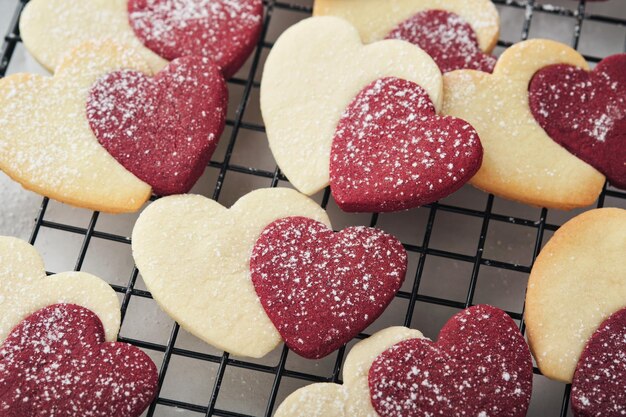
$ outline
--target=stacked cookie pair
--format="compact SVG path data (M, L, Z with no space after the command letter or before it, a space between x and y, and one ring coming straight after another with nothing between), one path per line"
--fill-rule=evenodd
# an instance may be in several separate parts
M47 277L42 259L33 247L16 238L0 237L0 415L8 417L43 416L76 416L80 415L133 417L141 414L156 396L158 376L156 366L144 352L131 345L115 342L121 324L120 307L117 295L107 283L92 275L82 272L66 272Z

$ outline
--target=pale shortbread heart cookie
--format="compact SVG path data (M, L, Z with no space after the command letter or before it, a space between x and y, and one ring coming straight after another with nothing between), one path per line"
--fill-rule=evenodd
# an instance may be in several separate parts
M478 131L484 150L482 167L470 182L478 188L506 198L537 206L564 209L588 206L596 200L605 182L605 177L591 166L583 162L552 140L534 118L529 106L528 86L536 71L553 64L567 64L588 69L585 59L573 49L560 43L547 40L529 40L515 45L505 51L499 59L493 74L469 70L459 70L445 74L443 113L465 119Z
M125 69L135 70L151 74L150 70L141 57L127 48L109 42L99 43L88 42L81 45L66 55L54 78L31 74L15 74L0 80L0 169L28 189L68 204L112 213L137 211L151 195L151 187L137 178L116 161L98 141L88 122L86 105L90 89L99 77L116 70Z
M610 208L589 211L574 218L562 226L542 250L533 267L528 284L525 317L530 345L539 368L547 377L565 382L571 382L578 360L588 340L604 320L614 313L626 306L626 210Z
M313 14L317 16L331 15L346 19L357 28L364 42L369 43L385 39L390 32L403 22L418 13L428 10L443 10L454 13L469 23L477 36L480 48L485 52L491 52L497 44L499 33L499 16L497 10L492 2L487 0L345 0L315 0Z
M24 319L42 308L59 303L67 303L79 305L92 311L98 316L104 326L106 341L115 341L120 327L120 305L116 294L109 284L94 276L83 272L66 272L47 277L43 261L34 247L19 239L0 236L0 345L14 328Z
M329 169L331 149L336 127L344 111L362 89L377 79L385 77L395 77L415 82L426 90L437 110L441 108L442 94L442 76L437 66L428 55L419 48L406 42L397 40L386 40L364 46L356 29L343 19L332 17L315 17L304 20L285 31L276 42L266 62L261 83L261 108L271 149L278 164L293 185L302 192L310 195L329 185Z
M401 327L391 327L380 331L355 345L347 356L343 368L343 385L331 383L319 383L310 385L297 390L284 400L277 410L275 417L291 417L296 416L319 417L346 417L351 416L366 417L379 417L372 405L368 379L369 370L376 358L385 351L398 343L408 339L423 338L422 333L417 330Z
M138 51L154 72L160 71L168 62L144 46L136 36L129 23L127 4L129 0L99 0L79 1L57 0L31 0L23 10L20 20L20 34L27 48L42 65L51 71L55 71L65 53L85 41L113 39L118 43L126 45Z
M247 194L228 209L214 201L201 196L191 195L165 197L150 205L139 217L132 234L133 256L145 282L158 304L185 329L209 344L238 356L261 357L275 348L281 341L280 335L264 311L251 281L249 265L253 247L265 227L277 219L293 216L309 217L330 226L330 221L325 211L310 199L291 189L260 189Z

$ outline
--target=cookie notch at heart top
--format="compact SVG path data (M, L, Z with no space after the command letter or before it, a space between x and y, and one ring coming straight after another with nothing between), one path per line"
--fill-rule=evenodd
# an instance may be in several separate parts
M614 208L605 208L588 211L567 222L558 230L541 251L531 271L527 289L525 318L529 343L540 370L549 378L568 383L572 381L577 362L585 345L593 333L608 316L626 306L626 239L626 210Z
M208 343L238 356L261 357L275 348L281 341L280 335L263 310L250 279L250 257L254 244L264 228L277 219L293 216L303 216L319 221L330 227L330 221L325 211L313 201L293 190L281 188L256 190L242 197L229 209L212 200L196 195L173 196L160 199L146 208L137 221L132 234L133 256L145 282L158 304L186 330Z
M82 272L66 272L47 277L42 259L34 247L19 239L0 236L0 344L5 339L12 329L26 317L44 307L60 303L70 303L80 305L94 312L103 324L106 341L116 340L120 325L120 308L117 295L107 283L92 275Z
M0 169L28 189L62 202L85 208L113 213L137 211L151 195L151 187L137 178L120 164L101 146L90 127L86 115L86 105L90 89L100 76L121 69L128 69L150 74L150 70L140 56L125 47L108 42L99 43L88 42L81 45L66 55L55 76L51 77L29 74L15 74L0 80Z
M364 46L356 29L344 20L333 17L313 17L305 20L293 26L283 33L272 49L266 63L261 84L261 107L271 150L279 166L295 187L302 192L310 195L326 187L329 182L329 164L333 136L340 117L349 104L363 88L378 78L392 76L414 82L426 90L436 109L440 109L442 97L442 81L439 69L429 56L420 49L406 42L394 40L387 40Z
M529 40L517 44L506 50L499 59L492 75L476 71L466 70L453 71L444 75L444 97L443 113L465 119L477 130L484 148L484 157L482 166L471 182L476 187L503 197L532 205L563 209L588 206L596 200L603 188L605 177L589 165L581 161L553 141L535 120L530 110L528 86L535 73L546 66L562 63L588 69L587 63L579 53L563 44L546 40Z
M481 49L485 52L491 52L496 45L499 33L499 18L497 10L491 1L487 0L360 0L315 0L313 15L318 16L330 15L344 18L356 27L365 43L369 43L381 40L387 37L391 31L404 21L423 11L432 10L444 10L456 14L469 23L476 34Z

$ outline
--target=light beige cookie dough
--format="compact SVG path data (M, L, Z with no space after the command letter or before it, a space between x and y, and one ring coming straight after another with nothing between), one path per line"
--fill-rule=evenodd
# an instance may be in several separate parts
M569 383L572 379L575 369L584 346L600 324L612 314L626 306L626 210L610 208L589 211L574 218L562 226L542 250L533 267L528 284L525 317L531 350L541 371L550 378Z
M119 69L132 69L151 74L150 70L141 57L127 48L109 42L99 43L88 42L81 45L66 55L55 76L49 77L31 74L15 74L0 80L0 169L28 189L65 203L80 207L114 213L137 211L151 195L151 187L133 175L114 159L98 141L89 124L86 113L86 105L90 89L99 77Z
M158 304L186 330L210 344L238 356L261 357L275 348L281 341L280 335L264 311L250 278L249 261L253 247L264 228L277 219L293 216L309 217L330 226L330 221L325 211L313 201L293 190L281 188L256 190L244 196L229 209L212 200L196 195L173 196L161 199L151 205L142 213L135 226L132 236L133 256L145 282Z
M343 385L328 383L319 383L310 385L300 389L291 394L278 408L275 417L293 417L297 416L318 417L379 417L371 403L368 381L368 376L371 365L378 356L396 344L405 340L424 337L421 332L403 327L391 327L378 332L370 337L356 344L347 356L343 369Z
M117 43L126 45L138 51L154 72L158 72L167 64L165 60L144 46L134 33L129 23L127 7L128 0L90 0L86 1L62 0L31 0L25 7L20 19L20 33L25 46L37 60L50 71L55 71L62 60L63 55L73 48L86 41L101 40L109 39Z
M349 0L315 0L313 13L316 17L329 15L344 18L357 28L364 42L369 43L385 39L387 35L401 23L420 12L428 10L444 10L457 14L470 24L477 36L480 48L487 53L491 52L497 44L499 33L499 15L493 3L489 0Z
M42 259L34 247L19 239L0 236L0 345L14 328L24 319L42 308L55 304L64 303L79 305L92 311L98 316L104 326L106 341L115 341L120 327L120 306L117 296L109 284L94 276L83 272L66 272L47 277Z
M598 198L606 178L592 167L579 159L552 140L534 118L529 106L528 86L535 73L542 68L554 64L567 64L588 69L588 65L580 54L566 45L553 41L536 39L519 43L506 50L499 59L493 74L470 70L457 70L444 75L444 98L443 113L465 119L478 131L484 150L482 167L471 181L474 186L490 193L531 205L562 209L588 206Z
M270 146L277 163L293 185L303 193L310 195L328 186L331 147L335 130L343 112L362 89L378 78L393 76L415 82L427 91L436 108L440 110L442 98L442 77L437 66L428 55L419 48L406 42L397 40L387 40L364 46L356 29L343 19L332 17L315 17L304 20L285 31L276 42L266 62L261 83L261 108Z

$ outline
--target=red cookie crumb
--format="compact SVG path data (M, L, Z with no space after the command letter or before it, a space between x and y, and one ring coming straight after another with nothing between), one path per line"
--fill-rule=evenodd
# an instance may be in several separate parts
M225 78L229 78L237 72L254 49L262 31L263 9L262 0L128 0L129 22L135 33L145 46L164 58L170 60L191 55L207 57L213 60L222 68Z
M470 25L459 15L443 10L427 10L416 14L399 25L388 35L386 39L401 39L417 45L430 55L443 73L461 69L472 69L492 73L498 58L481 52L476 34Z
M342 210L350 212L388 212L408 209L433 202L459 190L481 167L483 151L477 132L468 122L449 116L443 117L436 115L435 109L426 91L411 81L390 77L376 80L361 91L344 112L337 126L331 149L330 176L331 191L336 202Z
M0 348L0 408L3 417L46 417L54 415L60 417L86 416L95 417L138 417L155 398L158 381L157 369L148 356L139 349L125 343L104 343L104 330L98 317L89 310L75 305L59 304L44 308L25 319L13 330Z
M392 236L376 229L361 227L350 227L337 234L320 222L304 217L291 217L278 220L266 227L254 246L250 262L251 278L262 305L290 349L305 358L314 359L324 357L348 342L377 318L389 304L404 281L407 264L407 255L401 243Z
M410 339L395 345L378 356L370 369L368 377L372 404L381 417L443 416L450 417L463 416L486 417L490 416L507 417L525 417L530 402L533 374L531 355L523 337L512 319L499 309L490 306L480 305L465 310L452 317L442 329L436 343L426 339Z
M153 78L135 71L122 70L107 74L96 82L92 88L86 105L87 117L92 130L99 141L118 162L141 180L151 185L155 194L160 195L182 194L189 191L204 171L216 147L224 128L227 106L228 92L223 78L217 66L208 59L199 57L186 57L175 60Z
M576 369L572 384L572 409L576 417L616 417L626 415L626 308L615 313L602 323L598 330L594 333L584 349Z
M603 59L591 73L569 65L554 65L543 68L534 75L529 87L529 104L534 117L551 138L573 154L602 172L613 186L626 189L626 54L619 54Z

